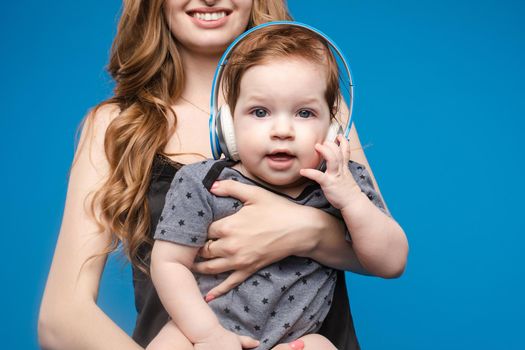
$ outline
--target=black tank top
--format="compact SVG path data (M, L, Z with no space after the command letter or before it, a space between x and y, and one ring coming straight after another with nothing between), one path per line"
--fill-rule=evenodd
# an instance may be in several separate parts
M149 276L133 266L133 280L137 318L132 338L144 348L155 337L168 320L168 315L161 303ZM319 332L326 337L340 350L355 350L360 348L356 336L348 299L344 274L342 271L338 271L338 276L332 306ZM150 210L151 225L149 233L152 237L163 208L166 194L170 187L173 177L182 164L177 163L162 155L157 155L154 160L147 198ZM149 262L145 258L152 247L145 244L139 250L139 257L145 259L149 266Z

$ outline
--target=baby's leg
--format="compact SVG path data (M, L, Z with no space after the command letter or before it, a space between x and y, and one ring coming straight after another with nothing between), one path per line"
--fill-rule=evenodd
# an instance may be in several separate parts
M319 350L338 350L328 339L321 335L317 334L309 334L304 336L297 339L296 341L301 341L304 343L304 347L302 348L299 346L291 346L292 343L280 344L271 349L274 350ZM299 344L299 342L295 344Z
M171 319L161 330L159 333L151 342L147 347L146 350L170 350L174 349L181 350L193 350L194 348L192 344L178 328Z

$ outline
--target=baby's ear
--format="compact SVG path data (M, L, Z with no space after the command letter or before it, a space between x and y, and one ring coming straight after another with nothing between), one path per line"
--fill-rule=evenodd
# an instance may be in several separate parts
M330 110L330 121L336 120L339 124L343 124L342 123L340 119L341 116L340 113L341 112L338 104L334 104Z

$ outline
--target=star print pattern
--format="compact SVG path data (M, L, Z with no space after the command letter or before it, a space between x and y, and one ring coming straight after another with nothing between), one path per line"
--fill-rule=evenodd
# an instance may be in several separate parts
M257 350L265 350L270 349L280 342L299 337L307 331L315 331L319 329L332 303L333 291L336 280L336 273L311 259L296 257L288 257L275 264L265 267L226 294L214 300L208 304L215 312L225 327L235 332L240 331L262 341ZM183 167L178 171L166 196L166 203L158 222L154 237L180 244L197 247L201 247L206 243L208 227L212 222L237 212L244 205L235 198L213 196L207 189L215 181L236 177L239 182L254 185L232 168L224 168L206 184L205 180L211 171L209 170L222 161L208 161ZM349 168L362 191L381 209L382 204L374 189L370 178L364 167L351 162ZM299 204L316 206L336 216L340 215L337 210L328 205L318 186L310 190L308 194L301 194L296 201ZM197 282L203 295L228 277L228 272L217 275L199 275Z

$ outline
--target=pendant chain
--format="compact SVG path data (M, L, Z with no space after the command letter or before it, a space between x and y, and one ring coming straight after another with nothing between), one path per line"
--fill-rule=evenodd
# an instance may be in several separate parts
M200 107L187 99L182 96L180 96L181 99L204 113L209 116L210 114L210 112Z

